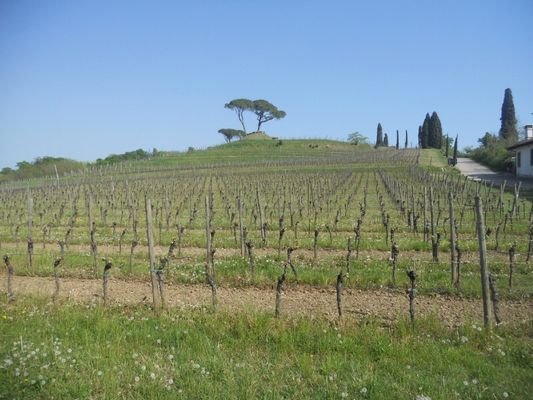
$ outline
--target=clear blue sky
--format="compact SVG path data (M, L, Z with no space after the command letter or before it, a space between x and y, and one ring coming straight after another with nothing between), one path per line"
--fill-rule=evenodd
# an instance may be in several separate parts
M408 129L412 143L426 112L438 111L445 133L460 136L460 146L473 145L487 131L497 132L505 87L512 88L517 116L521 125L533 122L533 0L378 1L257 1L231 0L191 1L66 1L0 0L0 167L46 155L67 157L86 161L139 148L169 150L211 146L224 142L217 129L241 127L234 114L222 106L232 98L265 98L287 112L287 118L263 125L268 134L288 138L322 137L345 139L350 132L359 131L374 141L378 121L391 136ZM256 125L251 115L246 119L250 129Z

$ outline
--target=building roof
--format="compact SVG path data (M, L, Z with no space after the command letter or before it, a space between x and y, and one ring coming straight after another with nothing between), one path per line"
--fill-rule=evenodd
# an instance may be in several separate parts
M523 140L516 143L507 147L508 150L514 150L520 147L526 146L532 144L533 144L533 138L529 138L524 140Z

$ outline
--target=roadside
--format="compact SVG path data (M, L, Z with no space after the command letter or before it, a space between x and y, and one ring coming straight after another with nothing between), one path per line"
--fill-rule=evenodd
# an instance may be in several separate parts
M503 172L496 172L468 158L458 158L457 161L456 168L464 175L476 181L482 181L487 182L496 186L499 186L506 182L506 186L510 189L520 182L522 190L530 192L533 191L533 179L529 178L518 178L511 173Z

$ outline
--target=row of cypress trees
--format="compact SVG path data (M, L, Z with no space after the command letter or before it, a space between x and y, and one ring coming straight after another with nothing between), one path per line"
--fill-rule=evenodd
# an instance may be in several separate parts
M427 113L423 123L419 128L418 133L418 145L422 148L436 148L441 149L443 146L443 132L442 125L437 113L433 112L431 116ZM378 123L376 141L375 147L389 147L389 142L387 132L384 135L381 123ZM399 134L397 130L396 148L399 148ZM405 147L407 147L407 132L406 130Z
M389 140L388 135L387 133L383 133L383 129L382 128L381 123L378 123L377 130L376 142L375 147L388 147L389 145ZM395 144L396 149L400 149L400 139L399 132L400 131L396 130L396 146ZM405 142L404 147L407 148L408 146L408 133L406 129L405 134Z
M434 111L430 116L427 112L423 122L418 131L419 146L422 148L434 148L441 149L443 144L443 132L442 125L437 113Z

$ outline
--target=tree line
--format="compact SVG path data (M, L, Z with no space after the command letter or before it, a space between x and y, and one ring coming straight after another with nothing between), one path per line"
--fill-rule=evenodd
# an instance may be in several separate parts
M512 92L510 88L506 88L504 93L504 97L501 109L501 114L500 118L501 124L498 134L487 132L478 140L480 145L474 149L470 148L466 150L467 155L474 160L483 164L495 170L510 171L513 167L513 162L512 155L506 148L519 140L519 135Z

